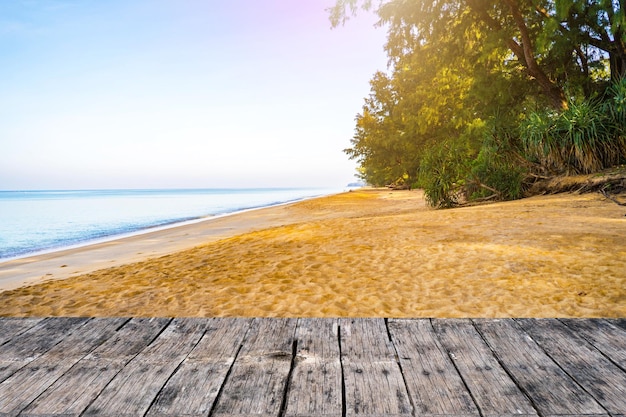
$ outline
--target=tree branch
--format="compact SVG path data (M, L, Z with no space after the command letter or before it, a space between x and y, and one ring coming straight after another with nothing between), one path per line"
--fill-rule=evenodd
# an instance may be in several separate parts
M554 106L558 109L563 109L567 108L567 101L562 90L552 81L548 77L539 66L535 58L531 40L529 32L516 0L504 0L509 6L513 18L520 33L522 44L523 53L528 71L531 76L535 78L546 94L552 101Z

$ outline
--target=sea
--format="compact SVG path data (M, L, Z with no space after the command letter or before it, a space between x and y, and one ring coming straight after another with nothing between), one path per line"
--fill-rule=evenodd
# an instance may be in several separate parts
M249 210L283 204L320 196L333 194L346 190L323 188L251 188L247 189L153 189L131 190L84 190L0 191L0 262L124 237Z

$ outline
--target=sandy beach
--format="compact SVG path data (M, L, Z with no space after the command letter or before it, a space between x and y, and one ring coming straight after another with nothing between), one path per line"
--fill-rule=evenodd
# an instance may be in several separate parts
M0 316L187 316L341 317L626 317L626 209L597 194L563 194L447 210L434 210L425 206L422 191L362 190L254 211L83 248L2 263L0 268Z

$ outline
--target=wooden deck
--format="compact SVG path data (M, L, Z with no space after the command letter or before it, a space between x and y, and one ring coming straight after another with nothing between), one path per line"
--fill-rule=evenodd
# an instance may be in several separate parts
M477 320L313 319L183 319L153 318L0 318L0 416L365 416L626 416L626 320L486 319Z

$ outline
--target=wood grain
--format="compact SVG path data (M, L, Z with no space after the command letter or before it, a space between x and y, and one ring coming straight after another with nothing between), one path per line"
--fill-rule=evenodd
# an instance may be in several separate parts
M0 348L0 417L92 416L220 416L327 417L334 416L509 416L624 416L626 408L626 328L623 320L583 319L360 319L131 318L45 318L41 319L0 319L2 341Z

